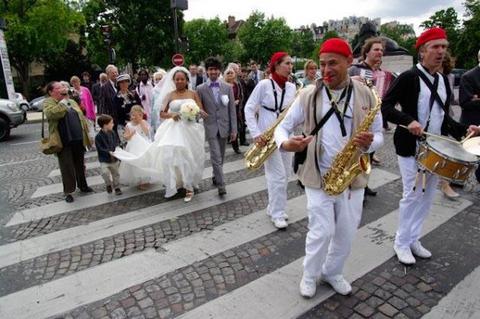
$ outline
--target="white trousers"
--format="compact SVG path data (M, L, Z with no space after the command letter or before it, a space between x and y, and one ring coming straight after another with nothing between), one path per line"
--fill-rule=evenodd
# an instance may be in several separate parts
M409 248L409 246L419 239L424 221L426 218L431 207L437 187L439 179L436 175L426 172L426 182L425 193L422 192L422 175L419 175L417 182L415 191L413 190L418 169L418 166L413 156L407 157L398 156L398 160L403 186L403 196L399 203L399 225L396 233L395 246L402 248Z
M309 221L308 226L308 232L306 238L304 266L304 273L306 276L318 278L322 275L329 277L342 274L345 261L350 253L352 243L357 229L360 222L363 208L364 189L347 190L340 194L335 196L330 196L320 189L305 187L307 198L307 209Z
M281 152L277 149L264 164L265 170L265 175L267 183L268 197L268 204L267 211L273 218L277 218L281 217L285 211L287 203L287 185L291 170L292 152Z

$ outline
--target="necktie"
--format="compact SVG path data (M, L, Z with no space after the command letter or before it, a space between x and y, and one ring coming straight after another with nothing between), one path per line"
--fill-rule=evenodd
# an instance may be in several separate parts
M217 82L211 82L209 86L212 88L216 87L219 88L219 83Z

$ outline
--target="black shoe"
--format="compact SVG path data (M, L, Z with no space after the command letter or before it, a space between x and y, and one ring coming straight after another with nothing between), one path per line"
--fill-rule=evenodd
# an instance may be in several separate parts
M106 189L107 193L110 193L108 194L112 193L113 189L112 190L112 186L108 185L107 187L106 185Z
M377 194L377 192L372 190L367 186L366 188L365 186L365 195L370 196L376 196Z
M81 189L81 192L84 193L90 193L95 191L90 187L86 186L88 187Z
M215 187L217 185L215 177L212 177L212 183Z
M237 154L242 154L242 153L239 148L234 148L234 152Z
M65 196L65 201L68 203L72 203L74 200L73 196L70 194L69 194Z
M219 187L218 190L218 195L221 196L225 195L227 193L225 187Z
M248 142L244 141L245 142L241 142L240 145L245 146L249 146L250 144Z
M115 191L115 195L122 195L122 192L120 188L116 188Z

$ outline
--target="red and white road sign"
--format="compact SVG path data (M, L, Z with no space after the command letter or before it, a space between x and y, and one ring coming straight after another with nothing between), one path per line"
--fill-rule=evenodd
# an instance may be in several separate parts
M185 61L183 55L178 53L172 56L172 63L176 66L181 66L183 65Z

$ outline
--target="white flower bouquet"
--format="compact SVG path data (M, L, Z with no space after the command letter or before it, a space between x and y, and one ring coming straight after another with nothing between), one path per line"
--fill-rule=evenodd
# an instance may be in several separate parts
M183 104L182 104L180 108L180 114L182 119L185 120L191 121L195 121L196 118L200 111L199 107L196 103L192 102L187 102Z

